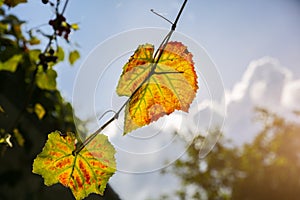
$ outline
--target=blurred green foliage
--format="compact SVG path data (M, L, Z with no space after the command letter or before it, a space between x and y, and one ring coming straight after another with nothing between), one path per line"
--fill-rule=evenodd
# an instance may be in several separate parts
M71 103L65 102L56 86L56 80L57 74L54 68L57 63L64 60L65 56L63 48L58 45L58 40L57 29L53 31L52 35L30 30L26 33L22 27L25 22L12 14L14 7L21 3L27 2L25 0L0 0L0 200L34 200L73 199L71 192L65 187L58 185L51 187L44 186L42 177L32 174L32 166L33 160L41 151L46 141L48 134L56 130L63 132L76 132ZM119 199L113 190L108 186L104 196L97 199ZM49 40L47 47L41 47L40 40ZM79 55L72 55L70 62L73 64L79 57ZM71 29L63 28L69 31L63 37L67 37ZM92 195L87 199L93 199L96 195ZM68 44L70 41L63 38ZM51 6L60 4L49 4ZM62 27L56 26L58 30Z
M1 6L0 28L0 104L3 111L0 115L0 125L1 129L0 138L4 135L8 134L12 134L12 142L17 144L13 132L16 128L23 137L30 139L31 133L28 131L33 129L42 130L39 134L46 134L54 129L61 129L65 131L75 131L72 109L70 104L64 101L56 87L56 72L51 65L44 67L40 64L40 55L42 55L42 50L36 49L31 44L32 35L30 34L26 37L22 32L22 25L24 22L17 17L11 14L5 15L6 10ZM0 147L2 154L6 151L7 145L1 145ZM30 144L30 142L25 140L25 144ZM41 111L44 112L42 118Z
M191 146L189 146L186 157L179 160L170 168L166 169L165 173L171 173L176 175L181 181L182 187L172 194L163 194L160 199L175 199L175 197L183 200L200 199L218 200L221 199L246 200L267 200L265 199L280 200L286 199L291 200L295 200L299 199L300 193L300 125L294 122L288 121L283 118L264 109L258 109L258 119L263 124L263 128L252 142L241 147L230 147L227 141L220 141L206 158L200 160L199 155L200 151L199 146L203 138L199 137L195 138Z
M71 195L68 190L66 193L61 187L45 189L41 179L31 173L32 161L41 150L46 140L48 134L54 130L69 131L75 131L72 108L70 104L64 101L60 93L56 88L56 73L52 66L48 65L46 69L40 64L39 56L42 52L42 50L34 46L39 43L36 36L23 34L22 27L24 21L20 20L17 16L10 14L5 14L10 11L5 8L6 4L12 7L17 5L17 1L4 1L5 4L0 8L0 104L1 108L0 117L0 200L13 199L53 199L59 195L63 197L71 199Z

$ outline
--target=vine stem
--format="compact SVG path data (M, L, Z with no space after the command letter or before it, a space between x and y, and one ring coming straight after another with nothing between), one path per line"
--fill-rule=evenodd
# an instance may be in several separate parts
M61 15L63 15L66 9L69 2L69 0L66 0L65 4L64 5L63 9L61 13Z
M154 55L154 59L155 61L151 66L151 70L147 77L143 80L143 82L139 85L125 102L119 109L112 118L111 118L98 129L87 138L81 143L80 143L72 153L75 156L87 145L103 130L111 123L116 119L118 119L119 115L124 108L143 85L150 79L153 74L155 74L155 70L160 59L163 53L165 48L171 37L176 28L176 26L184 8L188 0L184 0L184 1L179 12L178 13L174 23L172 23L171 29L165 37L156 51Z

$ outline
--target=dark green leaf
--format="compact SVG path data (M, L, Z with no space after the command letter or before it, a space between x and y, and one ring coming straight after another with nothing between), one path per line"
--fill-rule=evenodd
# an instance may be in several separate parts
M1 34L5 33L8 29L8 25L4 23L0 22L0 34Z
M15 72L19 63L20 63L21 60L22 62L22 55L16 54L18 55L15 55L5 62L0 62L0 71L3 70L13 72Z

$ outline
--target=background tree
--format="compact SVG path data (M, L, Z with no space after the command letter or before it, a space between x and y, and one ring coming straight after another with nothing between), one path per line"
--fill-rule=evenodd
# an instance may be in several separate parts
M41 1L41 6L47 4L54 8L56 13L55 18L50 20L48 26L52 27L53 33L44 33L40 30L31 30L26 33L22 28L22 24L26 23L11 13L14 9L8 9L16 6L26 0L4 1L0 0L0 155L0 199L23 199L73 199L71 192L67 189L59 185L51 187L44 186L42 178L32 173L32 163L37 154L40 153L49 133L55 130L59 130L63 133L70 131L75 132L72 108L70 104L64 101L60 93L56 87L56 79L57 75L54 67L59 62L64 60L65 54L63 49L59 45L59 41L63 41L69 42L69 33L73 30L78 28L76 24L69 24L64 15L68 0L62 5L61 1L57 0L55 3L47 1ZM103 198L97 196L97 199L118 199L118 197L109 186ZM72 65L79 56L78 52L75 50L69 53L69 60ZM49 42L45 47L41 47L38 36ZM92 199L96 197L92 195L87 199Z
M179 160L169 169L165 171L174 174L181 179L182 187L172 195L162 195L161 199L173 199L175 195L180 199L238 199L236 200L251 199L261 200L270 199L276 199L280 200L284 199L295 200L299 198L300 192L300 125L286 120L275 114L263 109L258 109L259 119L263 124L263 128L258 134L252 143L246 144L240 148L229 148L227 142L221 141L217 144L209 155L204 159L199 159L200 152L199 145L201 141L201 137L195 138L192 144L187 151L187 157Z

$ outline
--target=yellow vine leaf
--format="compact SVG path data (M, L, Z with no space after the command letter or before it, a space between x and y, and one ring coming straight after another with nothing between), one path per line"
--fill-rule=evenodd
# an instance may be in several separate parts
M45 185L49 186L58 183L70 188L74 196L78 200L80 200L92 193L103 195L107 183L109 179L114 173L116 169L116 165L114 156L115 150L108 140L106 135L100 134L77 154L73 155L72 153L75 148L76 138L73 133L68 133L65 135L61 135L59 131L55 131L48 135L48 139L42 151L35 159L33 165L33 173L41 175L44 179Z
M5 113L5 111L1 105L0 106L0 113Z
M16 129L13 129L13 133L16 140L19 146L23 147L25 142L25 140L23 136L18 129L14 128Z
M46 111L44 107L39 103L36 103L34 107L34 111L40 121L42 119L46 113Z
M157 58L154 58L154 45L148 44L140 45L135 52L124 66L116 91L119 96L128 96L130 99L125 109L124 135L134 130L157 120L164 115L168 115L177 110L188 112L189 107L196 95L196 92L198 88L197 81L197 75L194 69L194 63L192 59L192 54L188 51L186 46L179 42L168 42L157 64L155 64Z

